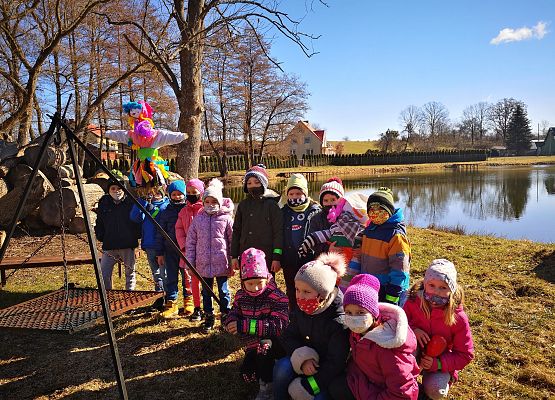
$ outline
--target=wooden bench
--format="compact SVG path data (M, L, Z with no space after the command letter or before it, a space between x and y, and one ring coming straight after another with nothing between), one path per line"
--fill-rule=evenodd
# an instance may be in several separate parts
M27 257L5 257L0 263L1 287L5 286L6 282L6 276L5 269L12 269L35 268L63 266L63 259L61 255L57 256L34 256L24 264L22 264ZM92 259L90 253L82 253L84 254L66 255L66 259L67 265L77 265L92 264ZM121 266L118 262L118 269L121 277Z

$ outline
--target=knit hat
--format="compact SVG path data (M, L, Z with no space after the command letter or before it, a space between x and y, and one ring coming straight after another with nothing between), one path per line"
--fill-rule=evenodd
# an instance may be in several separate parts
M320 204L322 204L323 197L326 193L330 193L335 195L339 198L344 197L344 189L341 178L336 177L332 177L325 182L322 186L319 195Z
M355 304L369 311L375 319L379 317L378 295L380 287L380 282L375 276L368 274L358 274L352 278L350 284L344 294L343 306L346 306L350 304Z
M268 182L269 180L267 172L263 164L259 164L252 167L245 173L243 188L245 193L248 193L247 186L247 181L250 177L254 177L258 179L265 190L268 188Z
M307 197L309 195L307 179L301 174L299 173L294 173L289 177L286 188L286 192L287 192L292 188L296 188L300 189Z
M186 188L191 187L197 190L198 190L201 195L204 193L205 188L204 184L201 180L197 178L192 178L194 179L189 180L186 185Z
M245 250L240 257L241 261L241 279L244 280L256 278L263 278L268 279L272 276L269 272L267 266L265 257L265 253L261 250L252 247Z
M211 197L215 198L220 206L223 204L223 193L222 195L223 184L219 179L215 178L213 178L209 183L208 187L204 191L202 198L203 202L207 197Z
M346 270L346 265L344 257L339 252L322 253L318 258L305 264L300 268L295 277L295 281L302 281L306 283L316 291L325 300L334 289L337 284L339 279L343 276Z
M116 179L111 178L107 181L105 193L109 193L110 187L113 186L118 186L119 188L118 182L125 186L125 182L124 179L116 176Z
M182 180L177 180L175 181L174 181L168 185L167 191L170 196L172 192L177 191L182 192L180 193L185 194L186 192L185 182Z
M454 265L451 261L444 259L434 259L431 263L425 273L424 282L425 283L431 279L435 279L446 282L450 289L453 294L457 288L457 272Z
M381 187L377 190L368 197L367 206L367 210L371 203L378 203L392 215L395 213L394 199L391 189L385 187Z

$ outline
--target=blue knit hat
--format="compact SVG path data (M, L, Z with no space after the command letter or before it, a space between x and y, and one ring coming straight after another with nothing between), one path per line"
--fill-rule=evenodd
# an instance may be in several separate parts
M173 191L178 191L185 195L186 191L186 186L184 181L182 180L175 180L177 181L173 181L168 187L167 191L170 196Z

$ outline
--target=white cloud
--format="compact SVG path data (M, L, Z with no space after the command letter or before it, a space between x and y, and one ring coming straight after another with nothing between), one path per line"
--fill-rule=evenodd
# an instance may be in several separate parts
M501 43L509 42L526 40L534 38L540 40L548 33L547 28L547 23L540 21L533 28L523 27L515 29L511 28L505 28L501 30L497 36L490 41L490 45L491 44L497 45Z

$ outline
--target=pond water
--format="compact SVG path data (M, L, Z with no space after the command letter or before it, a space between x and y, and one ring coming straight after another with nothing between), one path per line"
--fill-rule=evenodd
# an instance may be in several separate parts
M347 178L342 180L347 192L360 192L368 195L381 186L390 187L393 191L397 206L404 209L405 219L408 224L420 227L438 226L452 228L462 228L467 233L489 234L512 239L528 239L534 241L549 243L555 242L555 166L529 166L525 167L490 167L469 171L448 170L439 172L423 173L410 173L367 177ZM223 193L237 203L245 196L241 187L228 187ZM309 183L310 196L317 200L319 190L325 179ZM285 188L286 180L272 182L271 188L281 193Z

